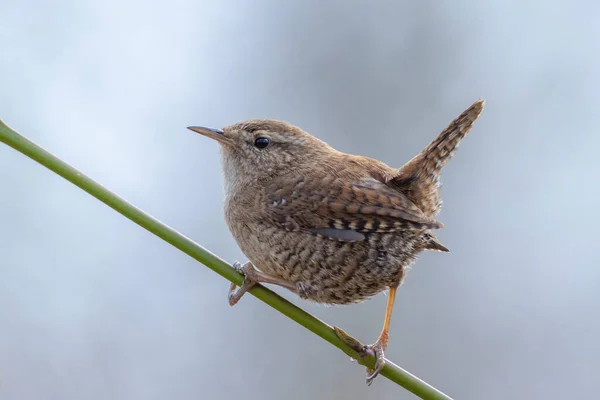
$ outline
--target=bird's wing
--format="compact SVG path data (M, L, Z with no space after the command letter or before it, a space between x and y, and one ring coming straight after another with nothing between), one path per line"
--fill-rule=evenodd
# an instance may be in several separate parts
M371 177L354 180L343 179L332 175L316 180L309 180L300 175L293 177L287 176L276 178L265 187L266 192L264 209L269 220L290 231L308 230L314 233L344 241L357 241L364 240L365 234L378 232L382 233L403 230L416 230L441 228L442 224L427 216L403 194L394 190L382 182Z

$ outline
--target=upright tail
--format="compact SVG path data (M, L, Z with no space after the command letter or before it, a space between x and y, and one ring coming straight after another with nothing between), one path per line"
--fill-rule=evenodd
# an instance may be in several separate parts
M438 214L441 208L441 202L439 190L439 179L441 170L451 158L458 147L461 140L470 130L474 122L482 112L485 101L480 99L473 104L446 127L436 139L432 142L419 154L403 166L399 171L397 176L387 183L408 196L426 215L432 217Z

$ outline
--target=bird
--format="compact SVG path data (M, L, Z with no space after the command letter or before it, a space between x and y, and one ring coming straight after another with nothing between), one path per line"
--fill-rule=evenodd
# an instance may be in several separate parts
M296 126L278 120L256 119L239 122L220 129L190 125L190 130L217 141L220 145L225 194L224 209L226 222L235 240L249 261L243 264L236 261L233 266L244 275L244 283L238 288L232 282L228 297L230 305L235 305L246 292L258 283L274 284L287 289L303 299L323 304L342 305L358 303L387 290L388 295L382 331L376 341L357 350L361 356L370 354L376 357L374 369L367 368L367 384L371 384L385 364L385 352L389 342L389 328L397 290L419 253L425 250L449 252L433 232L444 225L435 218L441 210L440 173L483 110L485 102L480 98L458 116L423 150L400 168L393 168L375 159L341 152ZM355 343L351 338L340 335L348 344Z

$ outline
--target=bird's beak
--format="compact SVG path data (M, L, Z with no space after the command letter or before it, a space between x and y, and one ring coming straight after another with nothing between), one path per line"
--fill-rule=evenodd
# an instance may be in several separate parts
M231 139L224 136L224 131L220 129L206 127L196 126L189 126L188 129L215 140L223 144L233 145L233 141Z

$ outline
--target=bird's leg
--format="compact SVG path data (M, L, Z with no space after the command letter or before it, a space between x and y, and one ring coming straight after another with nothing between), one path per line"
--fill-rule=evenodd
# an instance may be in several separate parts
M251 289L256 283L264 283L275 284L286 288L295 292L296 286L280 279L272 277L262 272L256 270L253 265L249 262L242 264L236 261L233 266L238 272L242 273L245 277L244 281L241 287L237 291L235 283L231 283L228 297L230 306L235 305L247 291Z
M382 330L377 340L374 344L366 346L363 348L361 353L365 354L367 353L376 357L375 369L367 368L367 373L368 375L366 379L367 384L370 385L385 365L385 359L384 352L387 347L389 339L389 327L397 289L397 285L396 287L390 287L387 302L383 326Z
M397 287L390 287L387 303L383 327L378 339L373 345L364 345L339 328L334 327L335 332L339 338L356 351L358 352L361 358L370 354L376 357L376 362L375 369L367 368L367 376L366 381L368 385L370 385L385 365L385 359L384 352L387 347L389 339L389 328Z

